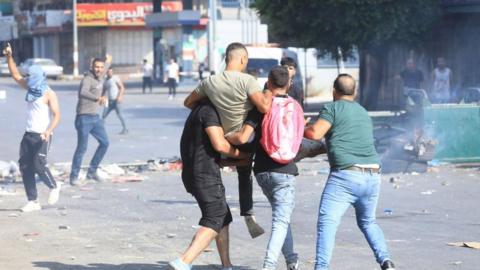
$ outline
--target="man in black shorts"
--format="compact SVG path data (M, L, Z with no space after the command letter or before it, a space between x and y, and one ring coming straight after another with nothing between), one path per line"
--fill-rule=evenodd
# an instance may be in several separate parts
M220 167L218 163L221 154L238 159L249 157L230 145L225 138L218 114L212 104L208 102L202 102L193 109L186 121L180 143L183 166L182 175L182 180L187 191L195 197L202 213L202 217L199 223L200 227L196 233L192 242L185 252L177 259L169 263L169 268L177 270L189 270L194 259L215 239L222 264L222 269L227 270L232 268L229 256L229 244L228 225L233 220L226 201L225 192L221 177Z

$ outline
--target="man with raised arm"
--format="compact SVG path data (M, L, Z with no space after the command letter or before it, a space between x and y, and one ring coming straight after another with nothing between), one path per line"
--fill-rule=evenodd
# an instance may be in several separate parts
M25 98L27 105L27 123L25 131L20 147L20 156L19 163L28 202L25 206L21 208L21 212L30 212L40 210L41 206L37 199L37 192L35 174L45 183L50 190L48 204L52 205L58 202L61 185L55 181L47 165L47 156L53 132L60 120L60 112L58 100L56 94L47 84L44 72L40 66L36 65L30 66L25 77L20 74L13 58L11 45L8 43L3 52L6 57L10 74L17 84L28 91Z

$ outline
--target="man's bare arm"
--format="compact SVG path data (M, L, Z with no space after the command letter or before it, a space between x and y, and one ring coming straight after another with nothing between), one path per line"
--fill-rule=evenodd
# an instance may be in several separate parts
M272 92L268 90L263 91L265 92L260 92L260 91L249 94L249 98L251 102L255 105L259 112L263 113L267 113L270 110L272 102Z
M212 127L207 127L205 130L208 136L215 151L216 151L229 157L240 159L246 158L249 156L248 155L233 147L224 137L224 133L222 127L218 126L210 126Z
M48 141L55 128L57 127L61 117L59 104L57 96L54 91L49 90L45 93L48 100L47 102L53 117L48 128L45 132L41 134L41 136L44 141Z
M331 124L331 123L323 119L318 119L314 124L309 126L305 128L304 135L306 138L314 140L321 140L330 129L332 125Z
M123 101L123 97L125 92L125 88L123 83L120 78L118 78L117 83L117 85L119 89L118 97L117 98L117 102L121 102Z
M254 132L254 128L250 125L246 124L244 124L240 130L240 131L235 132L231 132L224 137L228 140L227 141L234 145L240 145L248 143L248 142L250 138Z
M23 77L18 70L17 66L13 58L12 51L12 49L9 43L6 44L8 45L4 48L3 52L6 57L7 62L9 70L11 76L15 81L18 84L24 89L28 89L27 83L25 79Z
M200 96L197 92L193 91L187 97L184 101L184 106L190 109L192 109L196 106L197 102L205 98L205 97Z

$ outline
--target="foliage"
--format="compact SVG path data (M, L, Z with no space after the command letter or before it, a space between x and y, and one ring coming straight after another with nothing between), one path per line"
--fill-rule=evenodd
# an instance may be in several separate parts
M338 48L342 49L344 56L349 56L354 47L364 48L381 47L394 43L412 47L420 46L425 39L426 34L440 15L440 0L293 0L256 0L252 7L257 9L263 19L269 26L269 31L275 40L286 45L318 48L323 52L338 56Z

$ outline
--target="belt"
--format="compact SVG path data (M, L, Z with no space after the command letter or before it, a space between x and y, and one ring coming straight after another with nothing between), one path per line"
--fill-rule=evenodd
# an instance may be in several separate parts
M356 166L352 166L344 169L345 170L357 171L361 172L366 173L364 172L373 173L380 173L380 168L364 168Z

